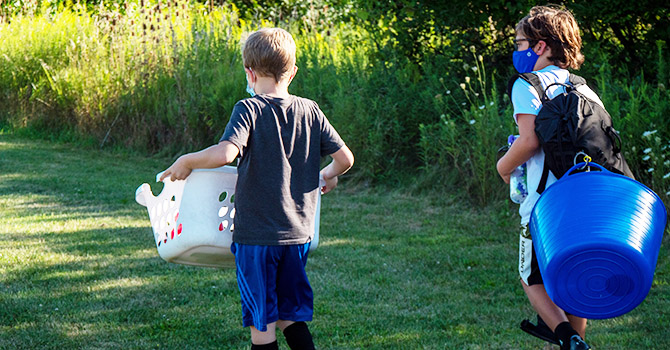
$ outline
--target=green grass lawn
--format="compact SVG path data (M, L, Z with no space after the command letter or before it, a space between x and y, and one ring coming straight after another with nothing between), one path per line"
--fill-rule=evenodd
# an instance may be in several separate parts
M79 149L73 146L28 140L5 134L0 136L0 349L248 349L249 335L241 326L239 299L234 271L184 266L166 263L158 257L146 210L134 201L135 188L168 166L171 160ZM319 349L540 349L544 344L518 330L519 321L534 315L520 287L516 271L517 257L516 206L502 203L478 210L456 200L452 193L413 194L401 189L364 188L345 184L323 198L321 217L321 240L319 248L311 254L307 269L315 294L315 315L311 328ZM670 267L665 236L651 293L637 309L616 319L591 321L586 336L594 349L670 349Z

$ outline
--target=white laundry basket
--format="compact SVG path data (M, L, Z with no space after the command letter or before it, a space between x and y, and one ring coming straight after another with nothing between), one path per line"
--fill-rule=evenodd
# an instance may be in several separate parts
M211 267L234 267L234 257L230 250L235 212L234 204L237 169L231 165L213 169L194 169L186 180L172 181L168 178L163 180L164 188L158 196L154 196L149 185L145 183L136 189L136 201L147 208L158 252L161 258L169 262L181 264ZM320 190L315 215L315 232L310 248L310 252L317 247L319 238ZM162 173L155 176L158 182Z

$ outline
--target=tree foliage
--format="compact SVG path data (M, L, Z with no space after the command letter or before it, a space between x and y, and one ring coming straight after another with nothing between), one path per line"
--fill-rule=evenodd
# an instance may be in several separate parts
M198 0L208 6L234 5L239 11L241 17L247 19L265 19L276 23L303 21L307 30L327 30L337 22L348 21L364 25L374 36L383 58L402 56L420 64L429 56L443 54L450 57L463 55L463 48L474 46L476 51L491 57L494 64L498 66L510 65L510 39L515 25L528 11L532 6L547 4L535 0L505 1L471 0L467 1L455 0L440 1L436 0L258 0ZM634 71L640 68L639 62L655 54L655 41L667 41L670 36L670 7L665 0L640 0L633 2L626 0L563 0L555 3L565 6L573 12L581 27L586 49L601 52L614 59L616 63L626 65ZM46 11L52 11L74 4L86 4L89 8L123 5L126 1L114 0L103 2L95 0L19 0L0 2L0 18L6 20L16 13L31 14ZM136 0L140 2L154 3L159 2L170 4L171 0Z
M358 17L353 19L364 23L371 32L377 33L377 44L388 47L396 54L408 57L417 62L421 62L429 55L446 53L450 56L466 54L465 48L474 46L476 50L492 58L493 63L498 66L510 65L510 40L516 24L532 6L546 4L542 2L529 0L515 1L470 1L390 0L384 1L360 0L353 2L354 10L350 12ZM597 50L615 59L616 63L629 66L634 71L640 68L639 62L655 54L657 41L670 39L670 7L663 0L644 0L633 2L622 0L568 0L558 2L573 12L581 28L586 50Z

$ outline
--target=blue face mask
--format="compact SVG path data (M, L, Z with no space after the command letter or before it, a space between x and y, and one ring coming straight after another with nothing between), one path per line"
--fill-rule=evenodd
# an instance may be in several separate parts
M251 97L254 97L256 94L253 88L250 87L248 83L247 82L246 91L246 92L250 94Z
M246 92L250 94L251 97L254 97L256 94L254 90L249 84L249 80L247 78L247 81ZM251 68L248 68L252 75L255 75Z
M537 61L539 57L531 48L523 51L513 51L513 64L516 69L519 73L525 73L532 72Z

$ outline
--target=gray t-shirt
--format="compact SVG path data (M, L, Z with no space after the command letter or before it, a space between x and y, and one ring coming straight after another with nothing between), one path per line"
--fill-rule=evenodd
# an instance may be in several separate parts
M236 211L234 222L233 241L240 244L259 245L279 245L302 244L312 241L314 230L314 219L318 195L321 157L337 152L345 144L314 101L292 95L287 98L277 98L266 95L257 95L237 102L221 139L235 144L240 150L237 185L234 203Z

